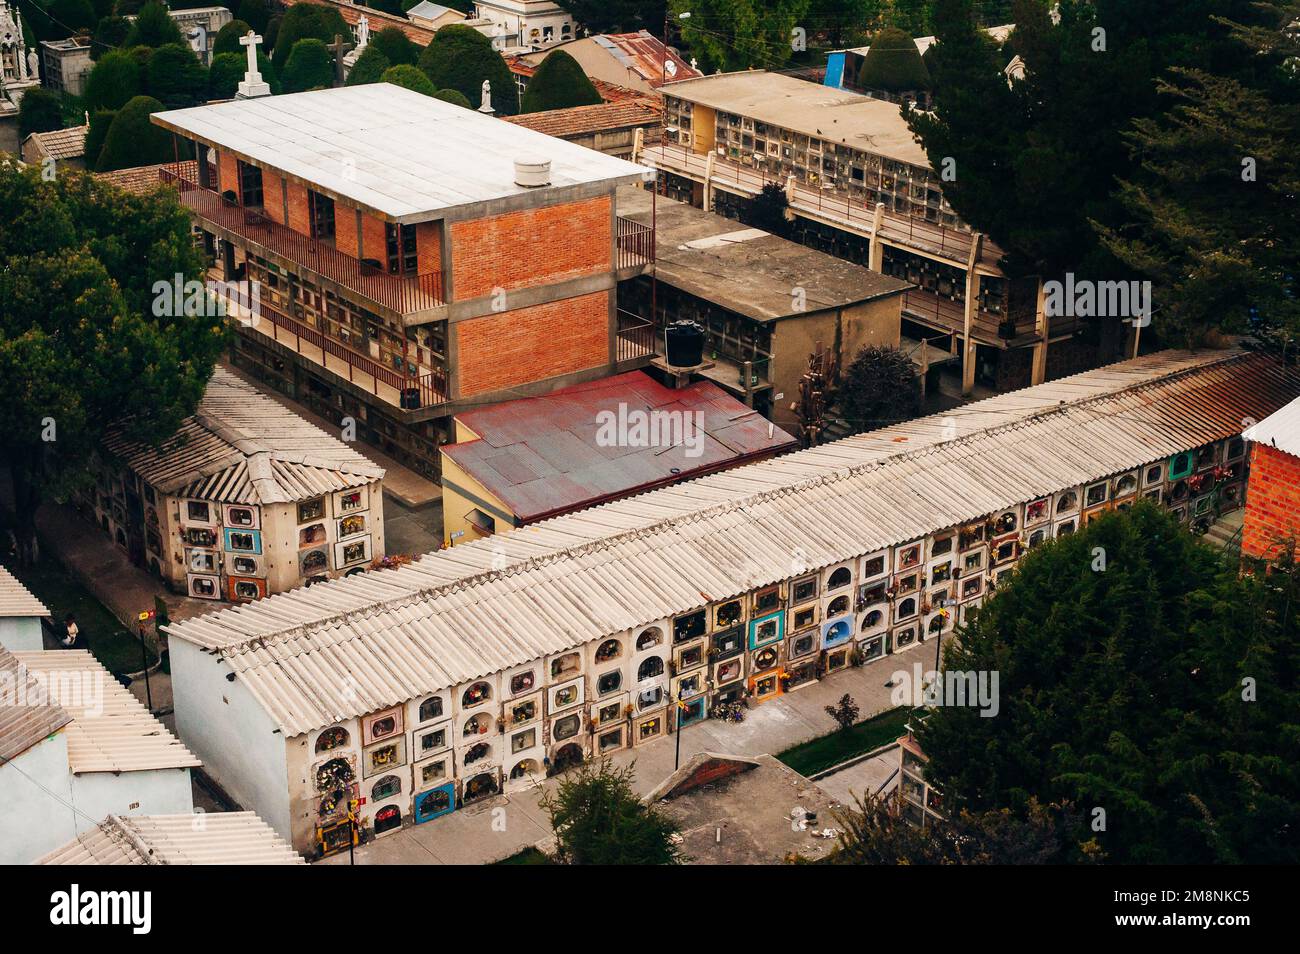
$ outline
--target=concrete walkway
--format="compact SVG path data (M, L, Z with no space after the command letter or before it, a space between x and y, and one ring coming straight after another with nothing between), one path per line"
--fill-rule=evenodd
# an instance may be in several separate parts
M932 639L894 655L856 669L843 671L770 702L749 709L743 724L708 720L686 728L681 736L681 763L700 751L743 755L772 754L835 730L835 723L823 709L848 692L858 702L863 720L894 707L888 682L897 670L910 671L914 662L932 668L936 650ZM354 851L356 864L483 864L500 860L552 836L547 815L539 803L543 792L557 783L552 779L526 790L488 799L437 819L383 837ZM615 752L610 759L615 766L635 765L635 788L640 795L652 790L674 771L677 739L674 734L637 748ZM347 852L319 861L323 864L349 864ZM846 778L851 790L860 791L861 784Z

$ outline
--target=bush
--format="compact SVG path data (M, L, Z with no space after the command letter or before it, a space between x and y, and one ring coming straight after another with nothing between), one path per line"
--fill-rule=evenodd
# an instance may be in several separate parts
M486 80L491 83L491 104L499 115L514 115L519 111L515 80L504 59L492 46L488 38L473 28L460 24L452 24L439 30L420 56L418 64L438 90L453 89L461 93L468 102L477 104L480 100L482 83Z
M246 21L239 19L235 19L222 26L215 36L212 45L213 58L224 53L234 53L246 56L244 48L238 41L254 28Z
M289 93L331 87L334 77L333 56L323 41L313 38L299 40L295 43L284 68L281 81L284 92Z
M149 96L137 96L130 100L113 119L95 168L101 172L173 161L174 156L173 139L170 133L150 121L150 115L163 109L162 103ZM179 157L188 158L187 148Z
M285 69L294 47L301 39L318 39L325 45L331 43L335 35L349 37L350 29L336 8L314 3L296 3L283 14L275 34L272 61L288 92L288 79Z
M156 48L171 44L186 43L183 35L164 4L156 0L152 0L142 7L129 32L126 43L131 46L146 46Z
M416 67L406 64L389 67L381 77L381 82L393 84L429 96L434 96L437 91L426 75Z
M383 74L392 65L385 55L369 43L353 64L348 73L345 85L350 86L379 82Z
M52 131L63 128L61 96L53 91L40 87L36 87L27 91L22 98L19 111L19 139L24 139L32 133Z
M158 48L150 59L146 72L146 88L149 95L158 100L168 109L183 108L205 103L208 81L207 72L192 49L187 44L169 44Z
M132 25L122 16L107 16L99 20L93 35L90 56L92 60L96 62L102 57L125 43Z
M879 31L872 40L867 54L859 71L857 81L860 88L899 92L928 89L930 85L930 76L912 37L897 28L888 27Z
M234 98L238 89L238 85L243 79L247 64L246 55L224 52L214 56L208 75L208 97L212 100L221 100Z
M421 50L399 27L389 26L372 35L366 48L376 48L387 57L391 65L417 64Z
M915 417L919 414L921 403L919 375L909 356L898 348L874 346L867 346L858 353L845 371L835 395L843 419L855 433L879 428Z
M237 18L247 23L257 32L264 35L270 19L270 12L266 0L242 0L236 13Z
M434 98L469 109L473 108L472 104L459 92L453 89L444 89L434 93Z
M602 103L602 98L581 67L566 51L556 49L545 58L529 82L522 96L521 112L528 113Z
M97 110L90 114L89 127L85 143L85 150L83 159L86 169L92 170L96 169L99 157L112 122L117 114L117 110Z
M271 16L264 31L261 31L264 41L262 45L263 49L268 51L268 56L274 49L278 39L279 29L283 19L283 15L278 13Z
M83 98L87 108L117 110L128 101L142 92L142 72L135 56L130 51L116 50L102 56L87 76L83 92Z

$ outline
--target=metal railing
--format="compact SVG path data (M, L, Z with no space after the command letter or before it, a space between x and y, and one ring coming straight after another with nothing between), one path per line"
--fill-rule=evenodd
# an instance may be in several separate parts
M656 336L653 322L633 313L619 309L617 315L616 351L615 358L620 363L646 357L653 357L656 353Z
M930 251L964 266L970 255L973 232L931 224L911 216L883 209L879 236L890 243ZM813 188L795 181L791 208L844 224L868 237L872 235L875 219L875 205L824 189ZM707 157L676 143L661 143L643 150L641 159L670 172L682 172L703 181ZM785 187L787 176L770 176L765 169L751 168L714 154L714 181L733 184L756 195L769 182ZM1003 252L986 238L982 245L979 264L994 269Z
M618 215L616 222L616 240L618 255L616 266L618 270L652 264L655 260L655 237L653 228Z
M445 304L441 274L437 272L413 276L390 275L378 267L352 257L325 242L314 239L277 222L258 209L244 206L187 178L176 169L159 169L160 180L180 188L182 202L195 214L262 248L336 284L356 296L397 314L409 314Z
M912 289L904 293L903 308L905 315L935 327L961 335L965 329L965 307L963 302L955 301L925 289ZM1003 338L1009 326L1005 325L1007 318L977 307L972 317L973 331L979 336L991 342ZM1010 337L1013 339L1036 334L1034 318L1030 315L1014 324L1015 333Z

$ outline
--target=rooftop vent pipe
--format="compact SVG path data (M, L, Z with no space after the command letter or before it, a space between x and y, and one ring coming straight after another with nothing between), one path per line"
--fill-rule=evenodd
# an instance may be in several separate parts
M516 158L514 162L515 178L515 183L520 186L532 188L550 185L550 160L530 157L524 158Z

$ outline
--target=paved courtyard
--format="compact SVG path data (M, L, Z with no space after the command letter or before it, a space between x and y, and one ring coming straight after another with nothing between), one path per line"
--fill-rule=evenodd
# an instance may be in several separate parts
M835 724L823 709L848 692L858 701L864 719L894 707L888 682L896 670L909 670L915 662L931 669L936 649L932 639L890 657L856 669L849 669L747 711L743 724L708 720L686 728L681 735L681 763L700 752L745 755L772 754L834 730ZM528 789L485 800L432 821L389 834L355 850L356 864L481 864L500 860L550 837L551 832L545 811L538 805L544 790L556 783L551 780ZM652 790L674 770L677 736L667 736L642 747L616 752L610 759L616 766L635 764L635 789L643 794ZM347 852L322 860L321 864L349 864ZM861 789L852 774L842 781L854 792ZM832 791L840 791L841 782L832 782Z

